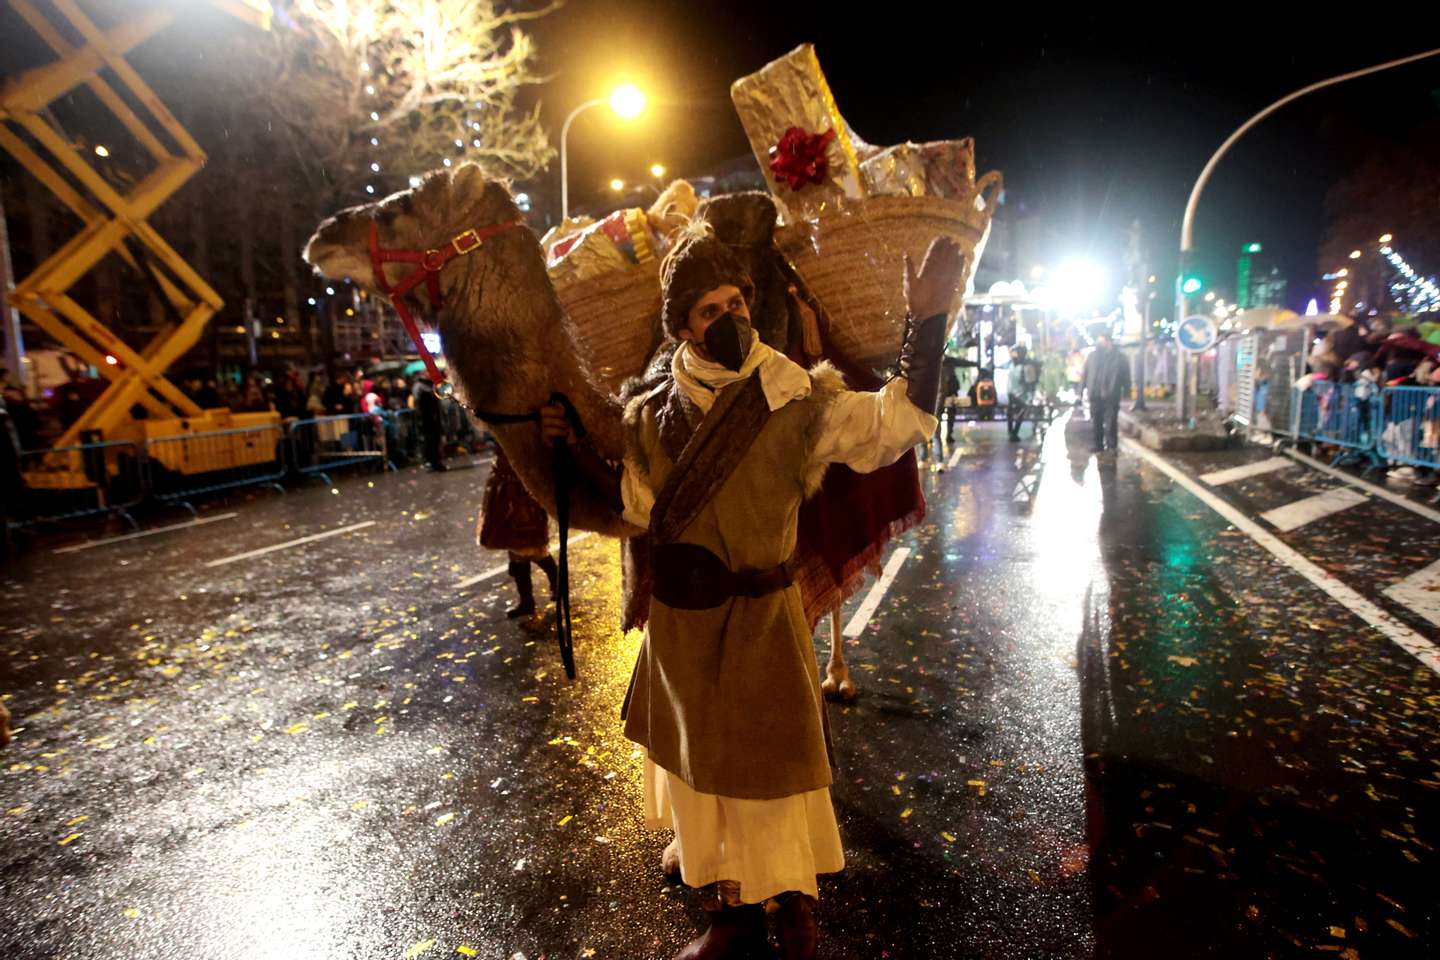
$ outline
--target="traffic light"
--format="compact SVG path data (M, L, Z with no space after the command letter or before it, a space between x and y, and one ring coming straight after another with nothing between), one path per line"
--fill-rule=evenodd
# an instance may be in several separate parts
M1187 295L1192 295L1201 291L1204 285L1203 280L1197 275L1192 274L1184 277L1181 287L1181 292Z

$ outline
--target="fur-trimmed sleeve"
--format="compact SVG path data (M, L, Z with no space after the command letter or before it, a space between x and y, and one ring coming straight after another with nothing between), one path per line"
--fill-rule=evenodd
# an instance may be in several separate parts
M868 473L895 462L910 448L932 436L938 422L933 415L914 406L907 398L905 382L896 378L876 392L858 392L844 389L841 377L828 363L812 369L813 400L819 404L807 466L806 487L809 494L813 477L823 478L824 465L831 463L842 463L859 473ZM813 479L814 486L818 488L819 479Z
M643 529L648 528L655 495L650 479L649 462L649 448L656 431L652 401L663 392L661 387L648 393L633 397L626 404L623 420L625 446L621 479L621 493L623 505L623 517L627 522Z

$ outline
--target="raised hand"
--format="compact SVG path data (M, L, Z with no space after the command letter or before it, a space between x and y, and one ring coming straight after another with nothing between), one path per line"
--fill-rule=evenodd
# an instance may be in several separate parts
M917 274L908 253L905 258L904 290L911 316L918 320L948 312L955 299L964 278L965 258L960 246L952 239L941 237L932 242Z

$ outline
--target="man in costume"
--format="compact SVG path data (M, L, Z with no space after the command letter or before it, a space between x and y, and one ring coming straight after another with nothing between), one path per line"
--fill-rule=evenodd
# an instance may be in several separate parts
M911 314L900 356L900 375L875 392L847 391L837 371L825 363L807 371L761 341L750 321L751 280L731 250L701 223L676 242L662 266L663 327L678 343L667 378L627 405L625 460L618 473L576 438L559 406L541 409L544 436L569 440L578 469L634 526L648 530L653 591L646 634L624 704L625 734L644 748L645 812L649 826L674 829L683 881L700 890L712 926L683 949L676 960L709 960L743 954L765 942L764 902L777 899L780 939L787 959L815 956L817 875L842 870L844 858L829 792L831 778L820 685L810 631L794 576L798 518L802 499L818 490L828 464L843 463L861 474L890 464L933 433L948 311L963 277L963 255L950 241L936 241L917 275L907 264L906 289Z
M494 461L484 492L477 529L477 542L482 548L507 550L509 563L507 571L516 584L519 600L506 614L511 619L532 616L535 611L531 564L538 566L546 576L552 598L555 592L557 566L549 551L548 538L549 517L542 506L532 497L502 450L497 447Z

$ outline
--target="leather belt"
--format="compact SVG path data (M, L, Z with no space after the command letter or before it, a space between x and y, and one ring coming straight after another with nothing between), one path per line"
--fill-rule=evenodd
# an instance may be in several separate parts
M719 557L702 546L686 543L652 545L653 597L671 608L688 610L713 609L736 597L759 598L792 586L798 564L793 556L783 563L768 569L731 571Z

